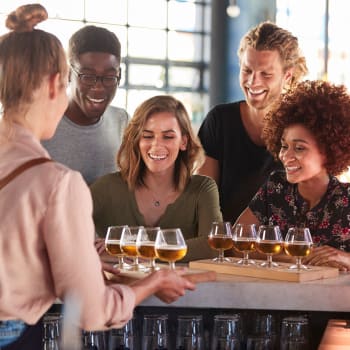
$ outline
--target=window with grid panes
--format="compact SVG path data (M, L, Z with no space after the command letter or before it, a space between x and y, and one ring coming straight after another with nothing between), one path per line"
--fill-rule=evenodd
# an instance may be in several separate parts
M184 103L191 117L194 124L199 124L209 108L209 97L208 93L209 79L210 35L211 0L73 0L47 0L39 1L49 12L49 19L37 27L54 33L67 49L69 37L77 30L87 24L91 24L104 27L114 32L118 37L122 46L122 80L112 104L125 108L131 115L139 104L147 98L159 94L172 94ZM28 3L28 1L2 0L0 4L0 35L7 31L4 24L6 15L20 5Z

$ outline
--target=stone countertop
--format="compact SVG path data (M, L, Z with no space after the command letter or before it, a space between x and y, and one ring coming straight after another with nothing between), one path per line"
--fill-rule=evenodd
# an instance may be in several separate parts
M340 273L339 277L305 282L288 282L224 274L217 274L217 281L213 282L198 283L195 291L188 291L185 296L171 304L165 304L155 297L148 298L140 306L169 307L213 308L244 309L296 310L309 311L350 312L350 273Z

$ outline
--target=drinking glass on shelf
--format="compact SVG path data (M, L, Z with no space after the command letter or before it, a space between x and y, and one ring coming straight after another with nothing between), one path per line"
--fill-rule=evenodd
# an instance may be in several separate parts
M121 249L120 244L121 237L123 232L127 229L128 225L123 225L119 226L109 226L107 232L105 239L105 245L107 253L118 258L118 263L119 264L115 265L121 269L127 269L131 266L125 263L123 258L124 254Z
M164 350L168 349L169 343L168 317L169 315L163 314L165 315L144 315L142 328L142 332L141 349L144 350Z
M282 251L283 245L283 241L279 226L275 225L261 225L258 231L256 243L256 249L261 253L267 255L267 261L260 265L270 268L279 265L272 261L272 256L278 254Z
M187 246L186 244L180 228L175 228L173 229L162 229L158 231L155 243L155 247L156 255L160 260L168 262L170 269L175 269L175 261L181 260L185 256L187 252Z
M306 350L310 349L310 342L309 325L307 317L303 316L291 316L283 318L281 327L280 346L280 350L288 350L292 349L301 350Z
M88 331L82 330L82 336L83 350L107 350L106 336L106 332L102 331Z
M256 263L252 260L249 260L249 253L255 251L255 246L257 234L255 224L236 224L233 229L233 248L240 253L243 253L243 258L236 262L237 264L244 265L251 265Z
M108 350L112 350L123 349L135 350L139 348L138 345L138 334L137 330L136 319L132 317L122 328L114 329L114 328L109 331L108 344Z
M203 315L179 315L177 318L176 346L176 350L204 350L205 348L204 338L203 323Z
M279 337L279 323L274 315L268 313L262 312L257 312L252 314L250 323L246 340L246 350L254 350L258 349L271 350L278 349Z
M143 226L130 226L132 227L127 227L123 232L120 241L120 246L123 253L129 257L133 258L133 264L131 265L131 269L135 271L143 270L144 266L140 265L138 259L138 255L136 247L136 240L138 235L141 230L145 230Z
M241 350L242 348L241 344L242 340L242 328L241 319L239 314L234 314L230 315L215 315L214 318L213 333L212 340L211 349L224 349Z
M213 259L214 262L222 263L227 261L228 262L232 261L230 258L224 257L224 251L233 248L233 239L231 226L231 222L213 222L211 228L208 238L208 243L211 248L218 251L219 253L218 257Z
M139 230L138 235L136 241L136 248L139 256L146 259L150 259L150 266L145 268L146 271L154 271L160 268L156 266L155 259L156 261L155 242L157 234L161 227L147 227L143 230Z
M61 331L60 331L62 319L62 315L58 314L46 314L43 319L43 350L59 350L60 338Z
M287 255L291 256L296 257L296 264L290 266L289 269L295 269L297 270L308 269L310 268L302 264L302 258L307 256L311 253L312 245L313 244L311 234L309 229L305 227L291 227L288 231L285 240L284 245L284 249Z

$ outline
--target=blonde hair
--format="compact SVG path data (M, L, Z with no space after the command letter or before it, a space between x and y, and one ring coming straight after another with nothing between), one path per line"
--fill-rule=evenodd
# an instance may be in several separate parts
M33 28L40 22L47 19L48 15L46 10L41 4L30 4L21 6L7 16L6 25L11 31L0 37L0 101L2 105L4 118L6 118L6 113L11 110L17 111L31 103L34 91L39 88L44 78L59 73L61 74L61 78L62 86L64 86L64 78L67 72L67 62L63 48L58 38L52 34Z
M175 115L178 122L182 135L187 137L187 145L186 150L180 151L176 160L175 165L174 183L176 189L182 191L188 182L195 170L203 164L204 158L204 152L199 140L193 131L188 114L183 104L172 96L166 95L162 95L153 97L143 102L136 110L131 120L125 130L121 146L117 155L117 164L120 169L122 178L126 181L130 190L133 190L136 186L140 186L144 185L143 177L145 172L146 167L142 159L139 147L139 142L147 119L153 114L161 112L169 112Z
M237 52L239 59L241 60L243 54L249 46L259 51L267 50L271 51L275 50L279 53L284 71L293 68L292 77L289 83L289 87L295 86L308 72L305 58L301 53L299 46L297 37L293 36L292 33L268 21L265 21L248 31L241 40L239 48Z

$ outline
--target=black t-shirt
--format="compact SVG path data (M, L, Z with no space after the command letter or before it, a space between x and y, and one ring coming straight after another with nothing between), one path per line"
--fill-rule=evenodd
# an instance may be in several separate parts
M207 156L214 158L219 162L220 177L219 182L220 204L224 219L228 221L234 222L241 213L248 205L251 199L259 188L265 181L272 170L276 168L277 164L273 159L272 155L264 147L256 145L249 137L242 123L240 112L239 102L217 105L208 113L199 130L199 136Z

